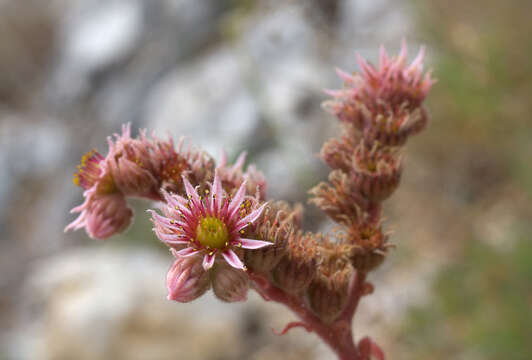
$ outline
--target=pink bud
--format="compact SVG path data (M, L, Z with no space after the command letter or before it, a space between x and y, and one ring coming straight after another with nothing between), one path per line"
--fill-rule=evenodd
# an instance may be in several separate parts
M243 271L220 262L216 266L213 272L213 291L217 298L226 302L234 302L245 301L247 298L247 292L249 288L249 279L247 274Z
M80 212L78 218L66 227L64 231L75 230L85 227L86 231L90 237L98 239L104 239L121 232L127 228L131 221L133 212L127 205L124 195L120 193L102 194L98 194L92 189L85 192L86 199L83 204L71 210L71 212Z
M167 274L167 279L168 299L184 303L194 300L204 294L209 289L210 285L209 273L204 270L202 264L202 256L179 257L173 248L172 251L176 259L170 268Z
M114 194L104 195L99 197L95 200L90 208L86 223L86 228L87 232L91 237L103 239L123 231L129 226L133 213L131 209L127 205L125 198L122 194L116 193Z

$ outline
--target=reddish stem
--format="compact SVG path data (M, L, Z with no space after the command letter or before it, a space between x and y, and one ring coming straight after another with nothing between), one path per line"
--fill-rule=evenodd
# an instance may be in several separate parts
M330 324L325 324L315 315L310 311L302 300L298 297L290 294L272 284L267 278L262 275L250 272L249 275L254 285L255 290L265 299L284 304L300 317L301 323L294 323L302 326L306 329L315 333L324 340L337 355L339 360L362 360L358 350L353 340L353 336L351 328L352 319L362 293L363 277L353 276L350 286L348 305L337 320Z

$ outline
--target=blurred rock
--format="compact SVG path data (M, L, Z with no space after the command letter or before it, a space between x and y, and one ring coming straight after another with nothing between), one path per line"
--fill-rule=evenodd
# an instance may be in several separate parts
M164 78L151 93L149 98L145 117L149 122L151 128L163 131L167 130L178 136L184 135L189 136L193 143L200 146L212 154L220 153L222 147L232 153L242 148L253 140L249 138L258 126L260 121L257 106L249 90L245 86L244 70L236 55L229 49L224 47L215 50L200 60L183 66L177 69Z
M106 247L99 249L76 249L36 263L24 289L21 299L21 328L11 334L8 338L8 359L80 359L159 359L191 359L250 359L250 354L257 353L253 358L262 359L265 351L273 356L281 356L280 350L310 354L307 343L291 339L289 349L284 338L274 338L264 330L270 328L272 319L286 319L286 311L281 311L280 316L263 309L265 303L254 296L245 304L227 304L217 301L210 293L191 303L180 304L166 300L165 275L171 260L170 254L166 257L140 249L134 250ZM255 318L259 328L251 333L249 327L244 334L240 330L250 318ZM251 349L247 344L251 341L261 345Z

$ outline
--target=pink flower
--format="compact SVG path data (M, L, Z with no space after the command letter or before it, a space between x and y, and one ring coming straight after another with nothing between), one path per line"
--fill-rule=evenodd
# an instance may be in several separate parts
M168 299L184 303L192 301L204 294L210 288L210 282L209 273L204 270L202 266L202 259L198 256L183 257L176 255L177 251L174 249L171 250L176 259L170 268L167 274L167 279Z
M204 198L198 194L187 178L183 176L183 181L188 199L176 194L170 194L163 190L163 194L167 203L163 210L164 217L151 210L156 234L160 240L172 247L179 249L176 254L183 257L203 255L203 268L207 270L212 267L217 255L221 255L229 265L235 268L245 270L246 268L234 250L239 248L248 249L258 249L272 244L271 242L242 238L241 234L245 228L257 220L266 204L254 209L250 200L245 200L246 182L244 181L232 199L223 191L220 178L217 171L215 177L208 196Z
M73 182L81 187L85 189L84 195L85 201L80 205L71 210L72 213L80 213L77 219L72 222L65 228L65 232L71 230L77 230L84 227L91 238L104 239L124 230L130 224L133 214L132 210L128 207L124 196L118 189L108 168L107 163L101 154L93 150L83 156L81 164L78 167L78 172L74 175Z

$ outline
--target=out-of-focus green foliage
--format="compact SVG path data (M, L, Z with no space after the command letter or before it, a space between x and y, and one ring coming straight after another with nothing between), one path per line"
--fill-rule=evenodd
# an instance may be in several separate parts
M412 355L411 359L447 359L524 360L529 359L532 352L532 343L529 338L532 333L532 258L532 247L525 233L518 237L510 252L500 252L480 241L472 239L461 256L438 276L434 290L434 299L429 305L411 310L403 331L404 336L403 343Z
M442 141L449 140L449 145L469 144L486 150L485 156L500 157L500 161L508 167L508 176L513 178L532 194L532 174L529 163L532 152L532 101L530 95L532 91L532 42L530 38L532 27L529 16L532 12L532 2L525 0L502 1L488 0L458 1L415 1L420 26L418 32L421 41L427 43L434 60L435 74L439 81L429 96L429 106L433 113L432 134L436 134Z
M463 223L463 237L455 243L451 263L437 276L430 304L410 310L400 332L409 359L526 360L532 353L532 247L530 241L532 229L529 225L504 233L501 247L488 245L473 228L473 221L486 215L486 204L499 204L505 201L503 188L511 188L521 199L532 195L532 61L532 23L529 19L532 9L532 2L525 0L502 1L490 0L461 1L457 0L431 1L413 0L418 12L420 40L427 44L432 59L435 76L439 79L428 99L433 120L430 129L420 139L429 159L439 164L444 184L450 171L457 178L462 178L460 186L445 196L450 197L460 191L470 192L459 209L469 219ZM528 224L532 203L524 200L524 205L505 204L505 212L522 224Z

